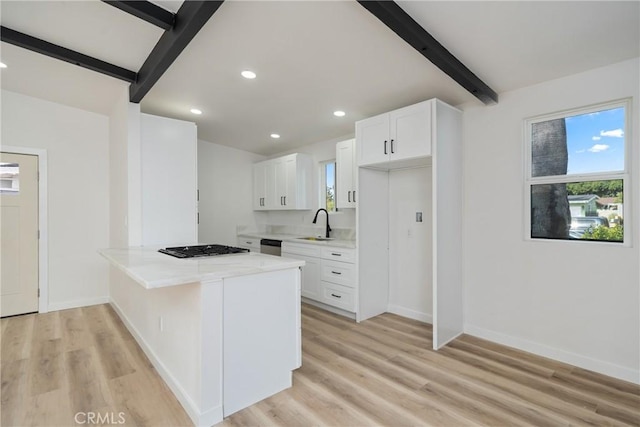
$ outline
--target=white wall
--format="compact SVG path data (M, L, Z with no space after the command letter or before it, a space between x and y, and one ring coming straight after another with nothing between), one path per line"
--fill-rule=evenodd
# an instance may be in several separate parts
M198 238L201 243L215 243L231 245L236 245L236 225L255 225L255 219L252 203L253 186L252 169L254 163L264 159L264 156L205 141L198 141L198 186L200 193L199 207L200 219Z
M389 312L431 323L432 319L432 205L431 201L432 189L432 167L424 167L389 172ZM416 222L416 212L423 212L423 223Z
M256 219L258 223L276 225L302 226L309 227L313 226L312 221L316 211L320 205L320 172L319 163L329 160L335 160L336 156L336 152L335 147L337 142L353 138L353 136L346 136L336 140L324 141L290 150L285 151L270 157L271 158L278 157L293 153L305 153L312 156L313 167L312 182L313 195L312 199L311 210L305 211L279 211L257 212ZM355 229L355 209L342 209L330 215L330 224L332 228L348 228ZM323 225L318 228L324 230Z
M639 125L639 60L636 59L499 95L500 103L489 108L476 103L464 105L465 183L465 328L466 332L632 381L639 382L640 338L639 285L639 239L638 145ZM633 96L633 134L626 137L633 148L631 189L632 217L625 219L625 225L633 227L632 247L610 244L524 240L523 141L523 120L528 117L580 107Z
M47 149L48 163L48 177L49 296L48 309L53 310L107 301L108 267L96 250L109 246L109 118L105 116L2 90L2 144L20 147Z
M124 88L109 117L109 157L110 227L109 247L115 248L128 247L128 221L127 217L128 209L128 112L128 88Z

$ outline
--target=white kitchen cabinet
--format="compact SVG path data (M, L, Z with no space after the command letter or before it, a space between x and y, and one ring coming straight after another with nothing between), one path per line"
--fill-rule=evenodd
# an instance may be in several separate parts
M241 248L248 249L252 252L260 253L261 248L260 247L260 240L262 239L249 237L237 236L237 246Z
M283 242L282 247L282 257L304 260L306 264L302 269L302 296L315 301L353 313L357 311L357 271L355 263L355 249L321 246L306 244Z
M463 332L463 295L461 266L463 262L461 237L463 204L462 111L435 99L399 111L390 120L395 123L398 145L393 148L399 154L404 147L402 141L418 140L421 132L429 131L428 150L408 150L414 157L383 165L359 163L358 178L358 208L356 224L358 255L358 281L364 285L358 287L358 303L357 322L389 311L421 320L431 319L433 324L433 348L438 349ZM406 284L397 282L398 275L393 272L410 270L417 273L421 270L416 264L425 262L431 265L426 274L431 286L430 302L418 307L391 306L389 298L390 291L399 289ZM405 165L427 152L429 160L421 165L429 179L420 181L414 188L424 193L418 197L398 196L396 184L406 179L405 171L393 170L397 164ZM400 245L405 238L412 238L414 227L429 227L430 242L417 257L403 257ZM414 131L421 111L413 108L425 104L429 105L428 111L432 120L419 132ZM417 213L423 211L423 206L417 206L423 198L430 204L425 225L418 225ZM364 147L369 142L357 133L356 142ZM397 200L411 202L401 204Z
M321 264L320 259L321 251L319 247L307 244L299 244L284 242L282 244L282 257L304 260L306 264L302 267L301 282L301 296L315 300L320 300L320 286Z
M141 242L143 246L152 245L175 245L198 241L197 208L197 127L194 123L146 114L141 114L140 122L141 150L140 154L141 176Z
M431 155L431 137L432 106L435 100L429 100L360 121L356 123L356 144L358 156L358 166L365 167L376 167L386 169L390 168L414 166Z
M305 210L310 209L311 201L311 193L312 161L309 155L298 153L285 156L261 162L254 164L254 210Z
M266 210L267 208L267 170L269 163L267 162L261 162L253 165L253 206L254 210Z
M336 188L336 199L338 208L356 208L356 187L357 167L355 155L355 139L344 141L336 144L336 172L337 177Z

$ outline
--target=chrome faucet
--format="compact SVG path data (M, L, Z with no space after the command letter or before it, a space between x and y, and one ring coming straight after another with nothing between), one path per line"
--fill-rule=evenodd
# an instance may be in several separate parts
M329 238L330 236L330 231L332 231L329 225L329 218L327 210L323 208L321 208L316 211L315 216L312 222L316 225L318 214L322 211L324 211L326 215L326 236L324 237Z

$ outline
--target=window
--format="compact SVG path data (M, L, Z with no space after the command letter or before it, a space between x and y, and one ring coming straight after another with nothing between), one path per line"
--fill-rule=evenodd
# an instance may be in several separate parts
M526 120L526 157L525 174L527 238L540 239L623 242L628 241L629 231L624 229L624 217L628 210L627 184L629 178L627 149L630 145L627 141L630 105L630 101L621 101Z
M335 212L336 210L335 206L336 172L336 164L335 159L320 163L320 207L324 208L329 212Z
M2 162L0 165L0 193L2 194L19 195L19 163L8 163Z

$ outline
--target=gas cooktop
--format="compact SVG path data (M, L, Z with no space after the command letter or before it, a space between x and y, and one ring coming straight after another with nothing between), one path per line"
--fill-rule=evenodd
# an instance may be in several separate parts
M249 250L242 248L222 245L214 244L210 244L208 245L187 246L163 248L158 251L159 252L179 258L205 257L241 253L249 252Z

